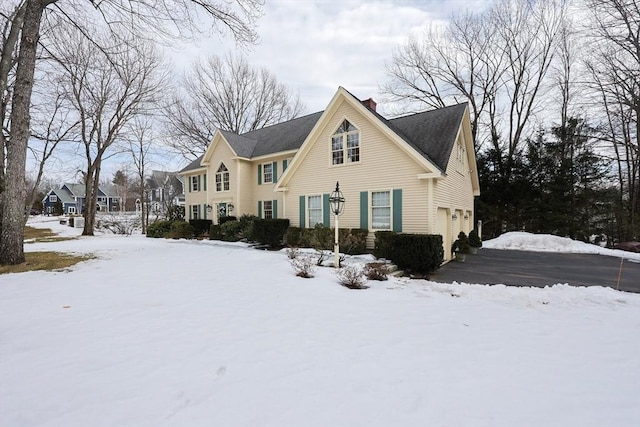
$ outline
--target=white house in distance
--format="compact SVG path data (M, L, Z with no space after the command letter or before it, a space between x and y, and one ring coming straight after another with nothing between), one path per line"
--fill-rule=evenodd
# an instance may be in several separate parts
M319 222L332 227L334 219L329 210L329 196L338 181L347 203L339 222L341 228L361 228L370 230L368 246L373 247L374 232L382 230L442 235L446 259L451 258L450 247L460 231L470 232L474 223L474 197L480 194L474 147L471 132L468 105L461 104L387 120L378 114L374 100L361 101L340 86L324 111L240 135L218 130L204 155L179 172L185 177L186 212L188 219L203 218L217 222L220 216L250 214L265 218L288 218L292 226L313 227Z

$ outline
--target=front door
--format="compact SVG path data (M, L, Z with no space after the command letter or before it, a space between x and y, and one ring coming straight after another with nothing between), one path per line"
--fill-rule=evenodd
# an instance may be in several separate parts
M218 219L222 218L227 216L227 203L218 203Z

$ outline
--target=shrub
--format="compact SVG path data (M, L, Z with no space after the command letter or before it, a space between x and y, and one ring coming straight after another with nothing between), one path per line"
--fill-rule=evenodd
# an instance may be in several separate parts
M388 280L388 276L389 270L388 264L381 262L374 262L365 264L364 272L365 276L370 280L384 281Z
M310 240L311 246L312 247L317 250L329 250L333 249L334 241L334 230L321 224L316 224L312 231L312 236Z
M290 264L294 269L297 277L309 278L313 277L315 273L317 268L315 264L315 261L312 256L307 255L303 255L289 260Z
M210 226L209 233L209 239L212 240L222 240L223 236L221 229L221 226L218 224L213 224Z
M453 243L452 247L452 251L457 253L458 252L464 254L466 254L470 252L470 246L468 238L466 234L462 230L458 235L457 240Z
M285 244L290 247L298 247L302 246L301 244L303 228L295 227L290 226L287 230L285 237Z
M146 236L152 238L163 238L167 237L168 233L170 232L173 221L157 221L152 223L147 226Z
M237 217L233 216L223 216L225 217L220 217L218 220L218 224L221 225L222 225L227 222L232 221L237 221Z
M369 231L365 229L339 229L339 243L341 252L351 255L357 255L366 253L366 241Z
M390 231L376 231L375 234L374 252L373 253L376 258L380 258L391 259L390 253L391 251L392 239L397 233Z
M298 257L300 253L298 248L294 247L289 247L286 252L289 259L294 259Z
M482 242L480 238L476 229L473 229L469 234L468 238L469 244L472 247L478 248L482 247Z
M194 236L195 230L192 225L185 221L176 221L171 224L171 228L166 237L176 239L184 238L187 239L192 239Z
M280 247L283 242L285 234L289 226L289 219L254 219L249 229L250 230L249 234L252 240L256 241L261 244L267 245L272 248Z
M362 269L355 265L349 265L338 270L336 274L338 278L340 284L350 289L365 289L367 288L366 284L367 280L363 273Z
M194 236L201 236L208 233L212 224L212 220L204 219L192 219L188 222L194 229Z
M255 215L243 214L238 220L240 224L241 229L240 234L241 238L245 238L248 240L253 241L257 240L252 235L253 222L256 220L261 219Z
M243 229L243 225L239 221L235 220L236 221L227 221L220 225L221 232L223 241L235 242L241 240L243 236L242 233Z
M393 234L391 238L389 258L401 269L412 272L423 273L428 273L436 270L442 264L444 257L444 253L442 245L442 236L438 235L406 234Z

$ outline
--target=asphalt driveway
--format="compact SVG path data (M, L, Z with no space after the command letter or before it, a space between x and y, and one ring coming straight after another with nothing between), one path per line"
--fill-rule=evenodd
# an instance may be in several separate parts
M606 286L625 291L640 293L640 262L624 260L620 270L621 262L620 258L599 255L535 252L481 248L477 255L467 255L465 262L450 262L430 276L430 280L438 282L461 282L481 284L501 284L513 286L535 286L542 287L559 283L566 283L573 286Z

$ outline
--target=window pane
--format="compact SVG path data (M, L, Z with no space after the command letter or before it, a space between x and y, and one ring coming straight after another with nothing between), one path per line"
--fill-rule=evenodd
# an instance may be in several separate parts
M372 217L372 229L391 229L391 217L390 194L389 190L384 192L372 192L371 195Z
M313 227L317 224L323 222L322 213L322 200L321 196L308 196L308 205L309 227Z
M270 200L268 201L263 201L263 215L264 219L272 219L273 217L273 207L272 203L274 203Z
M273 183L272 166L274 166L270 163L268 163L263 165L263 182L266 183Z

